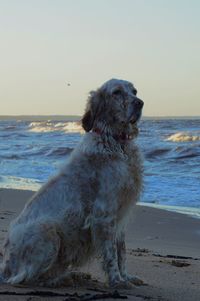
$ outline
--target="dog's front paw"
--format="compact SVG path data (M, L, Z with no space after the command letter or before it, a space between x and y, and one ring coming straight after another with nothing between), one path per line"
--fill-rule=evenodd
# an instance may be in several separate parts
M124 278L126 282L127 281L137 286L145 285L144 281L141 279L133 275L134 276L130 275L126 275Z
M113 280L113 281L109 283L110 287L114 289L131 289L135 286L129 282L129 281L121 279L122 280Z

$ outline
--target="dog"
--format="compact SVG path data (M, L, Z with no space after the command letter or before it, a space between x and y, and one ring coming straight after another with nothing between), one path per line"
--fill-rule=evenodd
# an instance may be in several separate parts
M82 127L86 132L78 146L74 149L65 165L58 174L49 180L29 201L19 216L11 223L3 249L3 262L1 268L1 277L5 283L14 284L39 284L45 286L58 286L63 283L73 269L82 266L93 256L99 254L102 258L103 268L107 276L109 285L116 288L126 288L133 284L142 284L142 280L134 276L128 275L126 271L125 229L132 207L139 199L142 188L142 176L143 170L140 152L134 141L138 134L137 124L141 116L143 101L137 97L137 91L133 84L125 80L111 79L95 91L90 92L87 103L85 112L82 119Z

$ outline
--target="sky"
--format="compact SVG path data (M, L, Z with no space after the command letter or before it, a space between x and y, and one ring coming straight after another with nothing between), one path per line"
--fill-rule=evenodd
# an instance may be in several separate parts
M195 116L200 115L200 0L49 0L0 0L0 18L1 22L0 31L0 115L81 115L84 110L88 92L95 89L111 78L125 79L133 82L138 91L138 96L145 101L143 116Z

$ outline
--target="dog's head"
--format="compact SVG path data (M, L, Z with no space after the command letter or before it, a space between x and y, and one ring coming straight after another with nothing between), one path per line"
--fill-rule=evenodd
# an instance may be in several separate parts
M109 128L109 132L115 135L122 133L124 135L128 135L132 138L136 135L137 123L141 116L143 104L144 104L142 100L137 97L137 91L133 84L125 80L111 79L105 83L98 89L95 91L90 92L90 93L85 113L82 119L82 125L85 131L89 132L91 130L97 129L104 130L105 128Z

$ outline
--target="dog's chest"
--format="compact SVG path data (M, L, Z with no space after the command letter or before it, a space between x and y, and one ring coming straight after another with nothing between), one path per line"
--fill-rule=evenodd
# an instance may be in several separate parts
M138 201L142 186L142 166L140 157L138 152L133 153L128 159L125 164L126 164L126 175L122 180L122 185L121 185L119 190L117 200L118 198L118 213L119 219L123 218L127 213L131 206L135 204Z
M130 161L126 163L126 173L123 175L121 175L121 179L122 185L120 185L119 193L119 197L123 202L123 200L130 201L137 195L141 185L141 174L139 166L138 166L132 162L131 163Z

